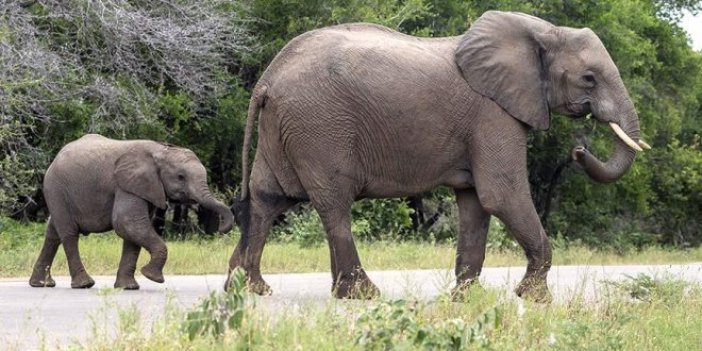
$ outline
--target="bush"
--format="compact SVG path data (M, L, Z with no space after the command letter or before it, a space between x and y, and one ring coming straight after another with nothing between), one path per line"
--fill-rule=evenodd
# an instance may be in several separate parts
M658 169L652 176L652 186L654 193L651 209L651 230L661 234L661 242L681 246L699 245L702 241L702 189L702 160L698 135L691 145L683 145L675 140L668 145L666 150L662 150L655 154L654 159L659 165Z
M226 331L233 330L237 330L242 324L247 310L246 301L247 303L246 279L245 272L241 269L237 269L231 272L231 277L229 289L227 292L212 291L209 296L201 300L199 305L186 314L185 319L181 327L191 341L197 337L210 335L216 337L222 336Z
M472 345L485 347L489 345L489 341L485 334L487 330L500 328L502 310L499 305L488 310L471 323L459 318L434 321L423 317L426 306L420 302L412 302L404 300L380 302L362 314L356 321L356 344L365 349L376 350L386 350L410 348L416 348L450 350L462 350Z

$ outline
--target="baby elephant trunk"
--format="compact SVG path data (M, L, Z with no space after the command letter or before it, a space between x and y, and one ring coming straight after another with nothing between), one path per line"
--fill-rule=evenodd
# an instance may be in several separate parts
M221 233L226 233L230 231L233 227L234 219L233 215L228 206L214 198L214 196L210 193L209 189L205 186L205 190L201 192L201 196L195 198L199 205L209 210L216 212L220 216L220 221L218 231Z

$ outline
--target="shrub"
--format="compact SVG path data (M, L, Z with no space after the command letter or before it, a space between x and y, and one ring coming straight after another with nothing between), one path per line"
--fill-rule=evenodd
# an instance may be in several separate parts
M235 269L231 274L230 286L227 292L212 291L209 296L203 299L198 306L186 314L185 319L181 327L191 340L200 335L209 335L217 337L222 336L227 330L235 330L242 326L247 308L246 303L246 278L243 269Z
M397 348L408 348L416 347L428 349L461 350L472 344L479 346L486 346L490 343L485 335L487 330L500 327L502 310L498 305L481 314L472 324L460 318L437 320L428 319L423 316L426 306L420 302L412 302L405 300L380 302L359 316L356 322L356 344L366 349L377 350L389 350Z

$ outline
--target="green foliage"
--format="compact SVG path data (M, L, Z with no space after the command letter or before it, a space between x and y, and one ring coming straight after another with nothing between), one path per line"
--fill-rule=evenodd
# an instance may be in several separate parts
M669 275L656 276L640 273L635 276L625 275L626 279L622 281L608 281L607 283L634 300L636 300L650 303L677 304L684 300L691 290L700 287L692 285L688 282Z
M702 158L699 147L699 137L697 137L692 145L682 145L675 140L668 146L667 150L662 150L654 154L655 160L660 166L659 170L652 176L655 203L660 204L651 215L656 219L655 225L652 229L661 234L661 241L681 246L698 245L702 240L702 219L700 215L702 211ZM660 206L663 204L670 204L670 206Z
M308 247L319 246L325 241L326 235L319 216L309 205L302 205L298 210L289 212L285 217L285 222L273 229L273 237L286 242L297 242L302 247Z
M423 318L427 308L423 303L404 300L382 302L374 306L359 316L356 322L356 338L355 343L365 349L376 350L388 350L411 347L427 349L461 350L471 345L482 347L489 347L489 340L486 336L486 332L491 329L498 329L501 324L502 310L500 306L495 306L482 314L471 324L460 318L433 321Z
M354 235L365 240L372 240L394 238L400 238L409 236L412 224L411 215L414 211L408 205L404 199L371 199L359 201L353 204L352 210L354 231Z
M184 321L181 327L191 341L197 337L208 336L221 337L226 331L235 330L241 327L244 320L247 309L246 300L246 279L245 272L241 269L237 269L231 272L231 278L229 288L227 292L212 291L209 296L203 299L200 304L187 313Z
M351 230L355 238L361 240L369 240L410 238L411 220L409 216L412 212L405 201L400 199L373 199L355 202L352 208L353 217ZM308 204L304 204L297 209L288 212L281 223L273 229L273 237L286 242L297 242L302 247L309 247L321 245L325 241L326 233L317 212Z

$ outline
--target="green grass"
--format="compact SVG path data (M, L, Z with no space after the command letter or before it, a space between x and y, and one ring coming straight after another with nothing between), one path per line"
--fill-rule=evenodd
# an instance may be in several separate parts
M454 266L455 246L447 243L407 242L380 241L371 243L357 242L361 259L367 270L423 269L436 268L450 269ZM165 274L187 274L226 273L227 263L237 241L238 234L210 238L168 242L169 258L165 268ZM678 263L702 261L702 248L677 250L654 247L621 253L605 250L596 250L581 246L556 247L553 253L553 265L594 264L653 264ZM30 275L32 266L40 250L43 240L44 224L22 224L12 221L0 219L0 277L24 277ZM302 247L294 242L273 242L267 244L264 251L262 266L264 273L329 271L329 249L325 244L309 247ZM116 273L121 253L121 240L113 232L80 237L80 248L82 259L89 273L95 275L111 275ZM485 266L519 266L527 264L521 249L516 250L488 250ZM59 250L52 269L53 275L67 275L68 271L63 250ZM148 261L148 253L142 249L139 267Z
M117 332L108 334L103 323L94 329L90 342L73 344L72 348L91 350L222 350L245 349L268 350L388 350L440 349L545 350L697 350L702 344L702 288L670 277L656 278L647 276L638 276L622 283L612 283L609 296L594 303L577 298L562 304L540 305L507 298L502 291L474 289L463 303L452 302L444 295L431 300L331 301L326 304L272 309L242 291L209 296L200 304L188 310L181 310L174 303L167 307L165 315L151 324L144 324L136 308L128 308L118 313ZM644 298L632 299L632 292L644 288L649 292ZM225 314L217 307L226 305L228 310L242 312Z

